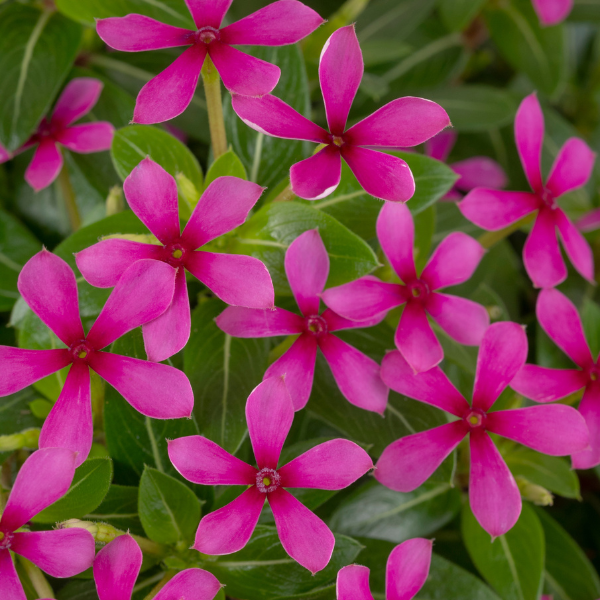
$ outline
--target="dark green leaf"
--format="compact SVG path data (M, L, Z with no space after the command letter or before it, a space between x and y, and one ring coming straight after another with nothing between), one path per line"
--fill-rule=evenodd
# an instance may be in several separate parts
M124 531L129 531L134 534L140 535L144 535L144 531L140 522L138 512L138 487L116 485L114 484L109 487L108 492L101 504L90 513L84 517L88 520L98 521L108 523Z
M36 395L30 387L16 393L0 398L0 435L7 435L27 429L42 426L43 421L35 417L30 407L31 402L36 398ZM0 464L10 453L8 452L0 452Z
M438 0L438 7L442 19L447 28L453 31L461 31L471 22L483 5L486 0Z
M597 356L600 352L600 306L591 300L586 298L583 304L581 314L582 322L586 338L593 356Z

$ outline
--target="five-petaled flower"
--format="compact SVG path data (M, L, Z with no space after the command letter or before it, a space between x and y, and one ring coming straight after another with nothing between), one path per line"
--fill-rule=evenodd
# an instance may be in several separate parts
M385 600L411 600L420 590L426 581L429 571L432 553L432 541L421 538L414 538L406 541L394 548L389 556L386 567L385 590ZM369 584L369 568L353 564L342 568L338 573L336 589L337 593L336 600L373 600Z
M251 96L261 96L272 91L280 78L279 67L234 49L230 45L247 45L280 46L296 43L319 27L324 21L315 11L296 0L279 0L222 29L220 24L233 0L185 0L197 28L196 31L175 27L138 14L97 20L97 34L111 47L121 51L134 52L184 46L190 46L176 61L146 84L139 93L132 122L146 124L162 122L176 117L186 109L194 94L203 63L208 55L215 66L226 88L233 93Z
M573 467L581 469L588 469L600 464L600 357L593 357L585 337L581 320L576 308L570 300L556 289L542 291L538 297L536 309L537 318L540 325L549 336L569 357L580 369L554 369L530 364L526 364L511 383L512 388L526 397L538 402L550 402L559 400L582 389L585 390L579 409L586 421L590 434L590 448L572 456Z
M59 397L45 421L39 439L40 447L62 447L78 452L77 467L88 457L93 437L90 368L115 388L136 410L149 417L161 419L190 417L193 407L193 394L187 376L173 367L100 351L124 334L162 314L170 306L175 285L175 270L167 264L146 260L138 261L128 269L113 291L89 332L85 335L79 312L78 293L75 275L67 263L47 250L43 250L28 261L19 275L18 289L29 306L67 347L62 349L34 350L0 346L0 396L11 394L69 365L70 369Z
M465 298L438 293L440 288L456 285L469 279L482 258L484 250L476 240L461 232L452 233L443 240L431 257L420 276L416 272L413 249L414 239L414 223L409 210L405 205L386 203L381 210L377 222L378 239L389 262L403 284L384 282L372 276L363 277L353 282L326 290L322 295L325 304L337 313L348 319L359 321L381 316L393 308L405 304L395 336L396 345L415 372L427 371L443 359L443 350L428 321L428 313L445 332L460 343L468 345L478 345L489 325L489 316L485 307Z
M589 180L595 159L595 155L585 142L577 138L568 139L557 156L547 181L543 183L540 164L544 132L544 119L536 94L531 94L521 103L515 119L515 138L522 164L533 193L497 190L478 188L470 192L458 206L465 217L477 225L488 230L498 230L513 224L534 211L538 211L533 228L525 244L523 255L525 267L529 276L536 287L543 288L554 287L566 279L567 269L561 254L556 233L558 229L565 250L573 265L581 275L590 281L594 282L594 266L592 252L587 242L558 205L556 200L565 193L583 186Z
M447 424L399 439L385 449L376 466L375 477L382 484L396 491L409 492L420 486L464 438L470 435L470 463L469 498L472 511L483 528L494 537L504 534L517 522L521 509L521 497L515 480L488 433L493 433L553 456L569 455L586 449L589 444L589 433L584 419L574 408L560 404L536 406L518 409L490 411L494 403L525 363L528 345L524 329L516 323L503 322L490 325L482 341L477 362L472 404L468 403L439 367L415 375L400 353L394 350L385 357L382 366L382 378L390 388L406 396L442 409L458 418Z
M76 575L91 567L94 560L95 544L93 536L87 531L80 529L70 529L43 531L29 531L23 528L34 516L59 499L67 492L74 476L76 464L76 452L63 448L45 448L34 452L25 462L19 471L0 519L0 597L12 600L25 600L26 597L12 561L11 552L22 556L53 577L64 578Z
M121 239L104 240L76 254L77 265L87 282L98 287L113 287L129 266L139 260L149 259L170 264L177 269L175 292L169 309L157 319L143 326L144 343L149 359L157 362L165 360L183 348L189 339L191 326L190 307L185 276L186 268L218 297L229 304L255 308L272 308L274 303L274 289L268 270L260 260L249 256L207 252L195 250L242 224L264 189L258 185L235 177L220 177L213 181L202 195L182 233L179 222L176 180L160 166L147 157L133 171L124 182L124 192L131 208L160 242L160 245Z
M50 119L44 118L36 131L19 149L12 154L0 145L0 163L7 161L14 155L37 145L34 156L25 173L25 179L34 190L38 191L50 185L59 174L63 165L63 158L59 144L76 153L94 153L110 149L115 128L108 122L100 121L72 126L73 123L88 113L96 103L103 87L103 82L92 78L76 78L68 83L58 100Z
M339 490L348 486L372 468L372 462L367 453L354 443L344 439L335 439L314 447L282 467L278 467L279 458L294 417L294 408L283 377L273 377L262 382L251 392L246 405L246 416L250 439L258 468L253 467L233 456L205 437L193 436L179 438L169 442L168 449L170 460L182 476L195 483L206 485L244 485L250 487L231 503L203 517L198 528L193 548L204 554L215 555L229 554L244 548L253 533L266 499L271 507L280 539L285 551L295 560L314 574L327 566L335 546L335 538L325 523L283 488L310 488L328 490Z
M132 592L142 564L142 553L136 541L130 535L126 534L116 538L99 551L94 561L93 572L99 600L131 600ZM197 568L191 568L179 572L162 587L154 597L155 600L212 600L221 589L221 585L214 575L204 570Z
M296 410L302 409L308 401L312 389L317 349L321 349L344 396L354 405L383 414L387 404L388 390L381 380L379 364L331 333L344 329L364 327L378 323L384 315L359 323L342 318L331 310L319 311L320 295L325 285L329 272L329 256L317 230L308 230L295 239L287 250L285 258L285 270L294 295L303 317L282 308L262 310L228 307L216 320L217 325L228 334L237 337L266 337L282 335L301 335L286 352L266 370L264 379L285 374L285 380Z
M346 26L334 32L324 46L319 63L319 77L325 106L329 132L304 117L283 101L272 95L255 98L233 95L232 105L239 117L250 127L265 134L282 138L306 140L326 145L314 155L292 166L290 170L291 189L299 197L310 200L322 199L336 190L341 178L341 157L345 160L365 191L378 198L391 201L407 201L414 195L415 182L407 163L400 158L374 150L368 147L388 148L411 147L422 143L449 125L450 121L444 109L434 102L420 98L408 97L397 99L387 104L368 117L346 130L348 115L363 75L364 68L361 49L353 26Z

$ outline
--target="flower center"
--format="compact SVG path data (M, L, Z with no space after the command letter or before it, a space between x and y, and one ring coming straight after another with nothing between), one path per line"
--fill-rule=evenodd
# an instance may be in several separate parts
M306 331L313 334L317 337L327 334L328 330L327 323L324 318L318 315L314 315L306 318Z
M599 380L600 375L598 371L598 367L597 366L590 368L589 376L590 380L595 382Z
M0 531L0 550L5 550L10 548L13 538L13 533L9 532L4 532Z
M196 36L197 40L203 43L208 45L216 40L218 41L220 37L220 33L219 30L209 26L206 26L197 31Z
M85 339L84 340L80 340L71 345L70 350L72 357L74 362L88 362L93 349Z
M484 427L486 416L484 412L479 409L470 409L463 418L464 420L471 429L476 429Z
M269 493L275 491L280 486L281 478L280 474L276 470L268 468L263 468L256 474L256 488L262 493Z
M427 297L429 293L429 289L427 285L419 280L412 282L407 286L409 290L411 295L413 299L423 300Z
M332 142L335 146L340 147L344 145L345 143L343 136L332 135Z
M552 210L554 210L559 207L558 206L554 197L550 191L546 189L542 192L541 198L545 205Z
M180 243L175 243L170 245L165 246L165 261L169 264L174 267L178 267L182 265L184 261L186 254L186 250Z

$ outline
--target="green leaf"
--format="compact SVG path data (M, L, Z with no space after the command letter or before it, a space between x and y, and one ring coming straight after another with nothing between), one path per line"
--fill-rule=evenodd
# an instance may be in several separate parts
M542 589L545 551L544 532L535 511L525 502L518 522L510 531L490 543L490 535L479 525L468 504L464 506L462 514L462 529L463 539L472 560L483 577L498 593L505 600L537 600Z
M450 31L462 31L465 27L469 25L484 4L485 0L438 0L438 9L443 22Z
M243 179L247 179L246 171L242 162L233 150L229 149L226 153L222 155L214 161L207 172L204 184L205 188L213 181L217 178L223 176L233 176Z
M555 600L593 600L600 597L600 579L594 567L574 539L545 511L538 508L536 511L544 532L546 544L545 580Z
M13 3L0 8L0 72L2 76L2 86L0 90L0 143L10 151L14 151L25 142L49 109L75 58L81 38L81 26L50 10L41 11L18 3Z
M600 306L590 299L584 299L581 316L584 332L593 356L597 356L600 352Z
M265 205L237 230L237 236L233 241L231 251L256 257L265 263L272 277L276 293L290 294L290 290L284 270L284 256L289 245L302 233L310 229L318 229L330 257L330 271L326 287L336 286L353 280L374 270L378 265L377 257L367 243L341 224L337 220L321 211L300 203L292 202L278 202Z
M448 483L426 483L413 492L407 493L394 492L375 481L371 481L357 489L340 504L331 517L329 523L331 530L349 535L373 538L399 543L413 537L426 537L446 525L460 512L460 490L451 488Z
M220 330L213 320L227 307L221 301L215 299L201 303L192 313L191 336L184 353L184 371L190 380L195 398L194 413L202 429L201 433L233 454L239 447L246 435L245 405L248 396L254 387L261 381L265 371L270 344L268 340L233 338Z
M568 21L589 21L596 22L600 21L600 0L575 0L573 8L571 12L568 16Z
M109 488L108 492L101 504L85 516L86 520L90 520L104 522L108 523L124 531L129 531L134 534L141 535L146 535L139 518L138 509L138 487L124 486L112 484Z
M200 501L189 488L172 477L150 467L145 467L140 481L138 506L139 516L145 531L149 538L156 542L166 544L174 544L178 542L193 542L195 532L200 521L201 509Z
M82 518L100 505L108 492L113 473L112 462L110 458L89 459L76 469L72 483L66 494L60 499L36 515L32 520L39 523L54 523L73 518Z
M291 165L305 158L307 154L306 143L297 141L266 136L253 130L240 120L232 108L229 94L224 103L224 116L228 143L232 144L233 149L244 165L250 180L267 187L274 185L286 176ZM304 116L310 117L310 102L308 81L301 51L297 45L276 47L251 47L251 55L281 67L281 78L272 93L290 105Z
M37 396L30 387L16 393L0 398L0 435L6 435L11 434L35 427L42 427L43 421L37 418L32 412L30 405ZM0 452L0 464L9 456L13 453L10 452Z

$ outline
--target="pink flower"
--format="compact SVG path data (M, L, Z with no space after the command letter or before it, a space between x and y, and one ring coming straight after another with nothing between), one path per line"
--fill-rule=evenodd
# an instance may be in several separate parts
M217 325L228 334L237 337L250 338L301 334L286 352L267 369L263 379L284 375L295 409L300 410L306 405L312 389L317 349L321 349L330 367L341 392L351 403L362 408L383 414L387 403L389 389L381 381L379 364L331 333L344 329L371 326L380 321L381 317L358 323L344 319L330 310L319 313L319 296L325 285L329 271L329 257L317 230L309 230L300 235L288 248L285 258L285 270L294 295L303 317L279 307L274 310L261 310L233 307L228 308L216 318Z
M221 177L212 182L201 197L182 233L180 228L176 181L162 167L147 157L133 170L124 182L124 191L130 207L162 244L158 245L119 239L104 240L76 254L77 265L85 279L92 285L103 288L115 286L129 266L144 258L171 264L177 271L174 296L167 311L158 318L144 325L143 330L146 351L150 360L158 362L165 360L183 348L189 339L191 326L190 308L185 275L186 268L203 283L218 297L228 304L257 308L272 308L274 303L274 289L268 270L260 260L252 257L194 250L242 224L264 189L256 184L233 177Z
M246 416L250 438L258 468L254 468L228 453L210 440L201 436L184 437L169 442L168 450L171 461L180 474L190 481L204 485L242 485L250 487L231 503L203 517L198 528L193 548L204 554L215 555L229 554L242 549L251 537L266 499L271 507L280 539L285 550L291 557L314 574L324 568L329 563L335 543L334 536L325 523L283 488L307 488L329 490L339 490L348 486L372 468L372 462L367 453L354 443L343 439L332 440L314 447L282 467L277 467L281 451L294 417L294 407L282 377L273 377L262 382L251 392L246 405Z
M555 25L563 21L569 14L573 7L573 0L532 0L533 6L538 16L542 26L550 26Z
M523 256L526 269L535 286L541 288L554 287L566 279L567 270L561 254L556 234L557 228L564 247L572 263L582 276L593 283L594 277L593 254L587 242L557 204L557 199L565 193L583 186L589 179L596 156L583 141L577 138L568 139L557 156L547 181L543 184L540 166L541 151L544 134L544 118L536 95L532 94L524 99L520 106L515 119L515 137L522 164L533 193L506 191L478 188L470 192L458 206L465 217L480 227L495 231L511 225L534 211L538 211L534 226L525 244Z
M222 29L220 24L233 0L185 0L197 28L196 31L171 26L138 14L97 20L97 34L111 47L121 51L134 52L184 46L190 46L174 63L147 83L138 94L133 122L146 124L162 122L176 117L186 109L193 97L205 58L209 55L227 89L234 93L252 96L261 96L273 90L280 78L280 69L276 66L236 50L230 45L247 45L280 46L296 43L319 27L324 21L317 13L297 0L279 0Z
M583 232L588 232L596 230L600 228L600 209L594 209L587 214L580 218L575 224L578 229Z
M404 284L387 283L371 276L364 277L350 283L324 291L322 297L327 306L343 317L354 320L364 320L384 315L391 309L405 304L395 337L395 344L415 372L426 371L438 364L443 358L443 351L427 319L428 313L445 332L460 343L478 346L489 324L489 315L484 307L472 301L459 297L438 293L439 289L461 283L469 279L483 256L484 250L476 240L461 232L452 233L441 242L431 257L420 276L416 273L413 250L414 240L414 222L406 205L385 203L377 219L377 233L380 244L390 264Z
M411 600L419 591L426 581L429 571L432 553L432 541L421 538L414 538L406 541L394 548L388 558L386 569L386 589L385 600ZM337 577L337 600L373 600L369 585L369 568L354 564L345 567L340 570Z
M579 409L586 421L590 432L590 447L572 457L573 467L581 469L588 469L600 464L600 357L594 359L587 343L580 318L576 308L570 300L556 289L550 289L541 291L538 297L536 312L539 323L548 335L569 357L580 369L553 369L530 364L526 364L519 372L511 384L512 388L519 393L537 402L551 402L561 399L582 389L585 390Z
M110 149L115 128L108 122L102 121L71 126L76 121L88 113L96 103L103 87L103 82L92 78L75 78L68 83L57 102L49 120L44 118L36 131L22 147L17 150L15 154L37 145L37 149L25 173L25 179L34 190L39 191L48 186L56 179L63 165L63 157L59 148L59 144L76 153L93 153ZM7 161L13 156L4 148L0 146L0 163Z
M345 160L366 192L378 198L393 201L408 201L415 192L414 178L406 162L396 157L369 149L368 147L398 148L418 145L451 124L444 109L432 101L411 97L400 98L387 104L368 117L346 130L348 115L364 71L361 49L353 25L336 30L325 44L320 58L319 75L329 128L329 132L305 118L280 99L270 95L258 99L234 95L232 102L234 110L247 125L258 131L276 137L311 141L327 145L313 156L292 166L290 172L292 190L297 196L310 200L320 199L332 193L339 184L341 176L341 157Z
M19 275L18 289L30 307L67 347L63 349L33 350L0 346L0 396L11 394L71 364L71 367L60 395L44 423L39 440L40 448L59 447L78 452L76 467L84 462L91 448L93 433L91 405L90 368L110 384L140 413L158 419L189 417L193 408L193 394L187 377L176 368L100 351L122 335L162 314L171 303L175 282L175 270L166 264L146 260L135 263L118 283L87 335L84 332L79 314L77 283L72 269L60 258L43 249L28 261Z
M94 561L93 570L99 600L131 600L132 592L142 564L143 555L137 543L130 535L126 534L116 538L99 551ZM180 600L189 598L191 600L212 600L222 587L218 580L210 572L197 568L191 568L178 573L162 587L154 597L155 600Z
M430 430L411 435L395 441L385 449L376 466L375 478L384 485L396 491L409 492L423 484L465 436L469 435L471 462L469 489L470 504L475 516L483 528L494 537L504 534L517 522L521 509L521 500L517 484L498 450L487 433L491 432L544 453L555 456L568 455L584 450L589 445L589 434L584 420L578 412L571 407L559 404L491 412L493 404L524 364L527 356L527 339L522 327L516 323L503 322L490 325L482 341L477 362L472 404L468 403L438 366L427 372L414 375L408 364L398 351L391 352L383 359L382 376L387 385L404 395L437 407L455 416L457 420Z
M25 462L18 473L0 521L0 597L7 600L25 600L25 594L14 567L10 552L21 555L53 577L64 578L76 575L91 567L94 560L95 544L93 536L87 531L80 529L65 529L33 532L22 529L34 516L59 499L69 490L75 471L77 455L70 450L62 448L46 448L34 452Z

